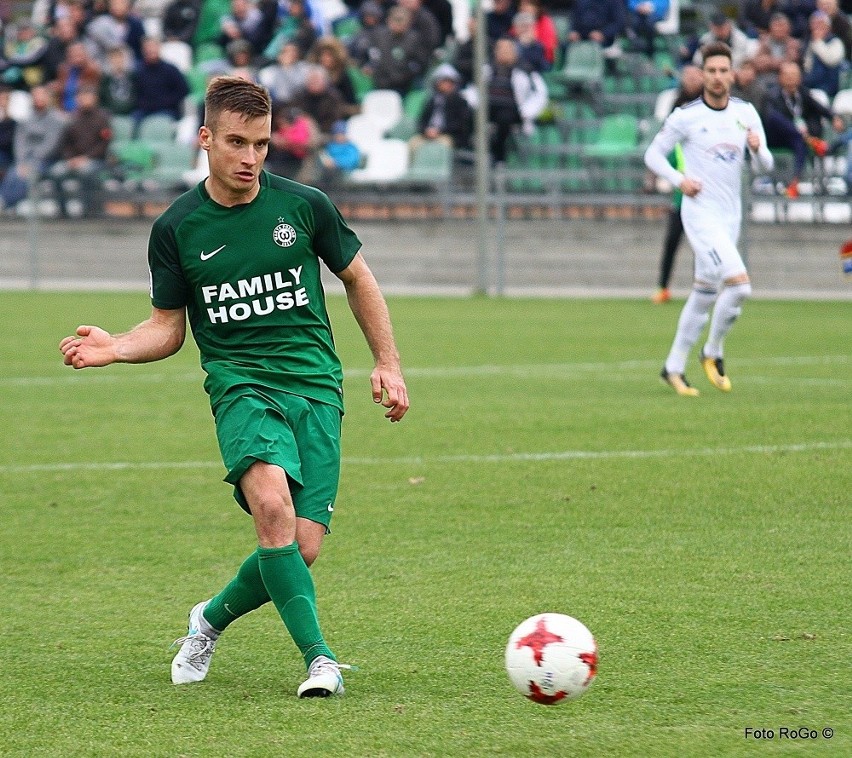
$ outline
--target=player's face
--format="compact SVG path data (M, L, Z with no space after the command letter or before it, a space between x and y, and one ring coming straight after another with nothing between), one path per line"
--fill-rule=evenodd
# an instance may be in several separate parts
M235 205L249 202L256 196L259 189L259 177L268 151L271 129L271 116L264 116L247 119L236 113L224 111L211 127L202 126L200 132L201 147L207 151L210 173L207 186L212 198L223 205Z
M734 81L734 77L730 59L726 56L709 56L704 62L703 68L705 93L714 100L726 100Z

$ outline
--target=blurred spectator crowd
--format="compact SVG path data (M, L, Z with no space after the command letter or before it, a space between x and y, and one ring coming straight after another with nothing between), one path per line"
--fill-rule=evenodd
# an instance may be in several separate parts
M57 213L74 216L96 214L103 194L132 185L176 191L206 177L205 156L196 143L206 83L216 75L242 76L265 85L273 99L273 136L266 167L284 176L330 188L341 182L379 183L404 177L429 183L470 158L478 96L474 73L477 28L475 4L469 0L42 0L30 4L1 0L0 11L0 211L7 213L33 197L33 188L55 200ZM792 169L783 191L794 198L813 158L848 154L852 111L852 0L742 0L738 3L694 3L665 0L490 0L484 13L487 63L483 72L491 160L510 164L549 127L556 143L568 139L573 104L582 103L596 119L619 107L606 97L640 72L656 77L645 130L659 128L663 95L674 98L684 66L699 64L703 43L721 39L732 47L736 77L735 94L754 103L762 116L770 147L792 155ZM692 29L678 22L687 9L693 11Z

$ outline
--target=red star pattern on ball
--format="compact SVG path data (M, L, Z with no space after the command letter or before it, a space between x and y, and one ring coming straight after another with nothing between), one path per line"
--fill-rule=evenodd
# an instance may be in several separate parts
M597 652L596 650L592 652L586 652L578 654L578 658L585 663L589 669L589 673L584 683L587 686L595 676L597 672L598 660Z
M548 644L565 641L562 637L547 630L545 618L539 618L536 623L536 627L534 631L524 637L517 640L516 645L517 650L528 646L532 651L536 665L541 665L544 654L544 650Z
M527 697L537 703L547 705L552 705L557 703L567 697L567 692L563 691L558 691L553 695L549 695L542 691L535 682L531 681L529 685L529 691Z

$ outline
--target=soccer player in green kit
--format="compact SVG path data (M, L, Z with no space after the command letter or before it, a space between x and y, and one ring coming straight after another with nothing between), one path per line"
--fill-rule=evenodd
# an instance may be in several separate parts
M317 557L333 511L339 481L343 370L336 355L320 277L321 262L342 280L350 307L376 361L370 378L374 403L382 403L391 422L399 422L410 406L385 299L359 251L361 244L324 192L262 171L271 130L271 103L265 88L235 77L218 77L210 82L205 99L205 122L199 131L200 145L208 152L210 176L179 198L154 223L149 242L152 316L128 332L114 335L96 326L83 325L59 343L65 364L78 368L156 361L176 353L184 342L187 319L199 348L222 457L237 501L253 518L259 546L242 564L233 580L212 598L191 608L187 632L172 663L172 680L176 685L199 681L206 677L219 634L233 621L271 600L304 658L309 674L296 693L302 698L343 694L341 668L320 630L310 566Z

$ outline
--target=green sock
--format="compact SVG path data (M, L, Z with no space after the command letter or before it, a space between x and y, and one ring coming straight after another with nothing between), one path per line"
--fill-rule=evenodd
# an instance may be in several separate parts
M315 590L311 574L298 549L299 545L295 542L288 546L279 548L266 548L258 547L257 552L260 573L269 596L279 613L290 634L303 656L307 667L320 654L336 660L323 638L319 625L315 596Z
M203 613L205 620L215 629L221 632L233 621L268 602L270 598L260 572L258 557L256 550L244 561L235 577L220 593L210 600Z

